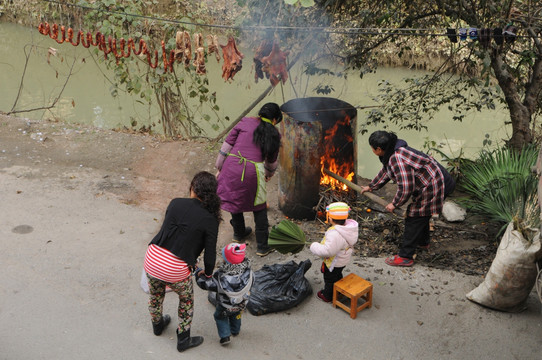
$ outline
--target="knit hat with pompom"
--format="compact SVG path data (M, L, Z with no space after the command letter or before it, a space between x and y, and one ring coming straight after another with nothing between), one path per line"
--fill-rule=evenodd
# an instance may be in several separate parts
M231 264L239 264L244 260L245 256L246 244L231 243L223 248L222 253L223 257L225 261Z

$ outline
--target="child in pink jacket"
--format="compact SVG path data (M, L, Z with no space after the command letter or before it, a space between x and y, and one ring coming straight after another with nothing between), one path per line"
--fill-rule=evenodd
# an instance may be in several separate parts
M333 284L337 281L343 278L342 272L345 266L349 263L354 245L357 241L358 237L358 223L352 219L348 219L349 207L345 202L336 202L331 204L326 208L327 220L332 226L326 232L323 239L320 243L314 242L310 245L310 251L314 254L323 258L323 262L321 268L324 280L324 289L317 292L317 297L321 300L327 303L332 302L333 288Z

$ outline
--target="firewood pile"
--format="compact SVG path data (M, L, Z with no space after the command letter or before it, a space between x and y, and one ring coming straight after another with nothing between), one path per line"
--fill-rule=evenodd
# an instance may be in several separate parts
M348 217L355 220L359 223L366 221L368 213L372 211L369 206L373 205L367 197L359 196L354 190L346 191L338 189L325 185L321 185L319 193L320 197L318 204L316 206L316 219L323 223L325 222L326 216L326 206L334 202L345 202L350 206L351 210Z

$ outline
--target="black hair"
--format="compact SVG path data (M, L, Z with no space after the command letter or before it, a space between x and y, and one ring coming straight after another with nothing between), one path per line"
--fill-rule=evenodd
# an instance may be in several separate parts
M263 159L267 160L280 149L280 136L278 131L274 125L264 121L260 121L260 123L253 133L253 142L258 145L259 145L261 150ZM276 119L277 125L282 119L282 113L277 103L265 103L260 110L258 114L261 118L266 118L270 120Z
M389 159L395 150L395 146L397 142L397 136L395 133L386 131L379 130L372 133L369 138L369 142L370 146L374 149L380 148L385 152L383 156L379 156L380 161L386 166L387 166Z
M221 208L220 210L221 201L217 193L217 180L215 176L206 171L201 171L194 176L190 185L190 190L192 190L201 201L204 208L212 214L218 221L222 221Z
M344 225L346 221L346 219L332 219L335 224L338 225Z

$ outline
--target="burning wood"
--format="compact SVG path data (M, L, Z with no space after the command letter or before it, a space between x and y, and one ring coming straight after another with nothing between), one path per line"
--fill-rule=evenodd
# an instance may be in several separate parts
M344 174L346 180L351 181L354 177L354 163L351 154L343 154L343 149L347 143L351 143L353 140L351 134L345 134L341 133L340 136L337 136L339 130L344 128L345 126L350 127L350 118L346 116L341 120L337 121L334 126L326 131L324 137L322 144L323 149L320 163L321 163L322 174L320 182L321 185L328 185L334 188L338 188L347 191L348 187L335 178L326 174L325 170L328 169L333 173L338 174Z
M334 189L327 185L321 185L319 191L319 201L314 208L316 215L316 219L322 221L326 220L326 205L336 202L343 202L348 203L351 209L349 217L359 222L366 213L368 199L362 200L358 197L356 192L346 192L336 188Z

